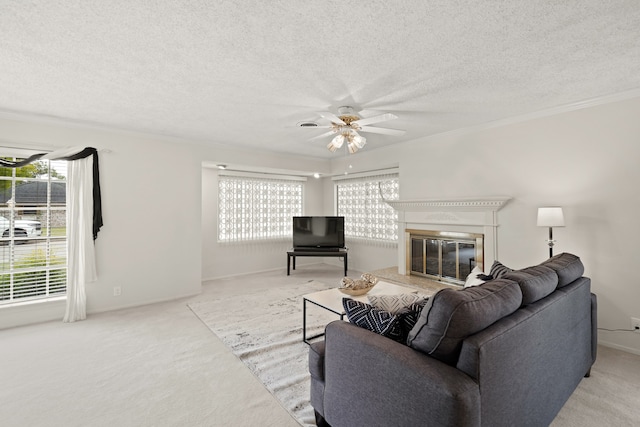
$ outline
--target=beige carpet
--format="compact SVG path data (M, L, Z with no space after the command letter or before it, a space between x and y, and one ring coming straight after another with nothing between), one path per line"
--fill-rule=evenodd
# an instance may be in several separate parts
M232 351L261 381L302 426L315 426L313 412L309 403L310 381L308 371L308 345L302 342L303 309L302 295L327 289L333 287L316 281L311 281L302 285L281 287L258 293L240 295L208 301L190 303L189 307L213 333L217 335ZM325 324L339 317L314 306L308 306L307 315L307 335L312 336L322 332Z
M234 297L240 294L268 293L270 289L286 286L295 287L310 280L335 285L342 276L342 267L329 265L299 265L297 270L287 277L285 269L210 281L204 284L202 294L192 298L91 315L86 321L68 324L57 321L0 331L0 426L5 427L112 427L253 427L259 425L285 427L300 426L237 356L193 314L186 304ZM601 346L591 378L583 380L553 423L552 427L640 426L640 356Z

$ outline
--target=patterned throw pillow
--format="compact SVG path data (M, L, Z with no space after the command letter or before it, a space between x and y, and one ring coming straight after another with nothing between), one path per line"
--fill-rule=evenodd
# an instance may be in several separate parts
M397 314L413 304L423 301L426 297L413 293L409 294L387 295L368 295L369 303L376 308L389 312L393 314Z
M343 298L343 304L347 317L351 323L371 331L398 341L402 339L402 330L399 317L386 311L378 309L369 304L349 298Z
M513 269L507 267L498 261L494 261L491 268L489 275L496 279L500 278L505 275L505 274L513 271Z
M401 341L405 344L409 333L413 328L417 322L420 316L422 310L427 303L429 298L425 298L407 307L400 313L398 315L400 318L400 323L402 332L402 336Z
M343 306L350 322L369 330L397 341L406 345L407 336L418 320L421 312L429 299L421 296L417 301L401 309L396 314L383 310L377 308L369 304L348 298L343 298Z

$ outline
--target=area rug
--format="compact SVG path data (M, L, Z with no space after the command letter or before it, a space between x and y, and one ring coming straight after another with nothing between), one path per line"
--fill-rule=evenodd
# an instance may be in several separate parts
M247 294L207 301L189 303L189 307L198 318L231 349L234 354L248 367L291 415L303 426L315 426L313 410L309 402L310 379L308 371L308 345L302 342L303 308L302 295L326 289L332 287L316 281L311 281L303 284L270 289L263 292ZM312 336L322 332L327 323L339 317L334 314L308 303L307 308L307 336Z

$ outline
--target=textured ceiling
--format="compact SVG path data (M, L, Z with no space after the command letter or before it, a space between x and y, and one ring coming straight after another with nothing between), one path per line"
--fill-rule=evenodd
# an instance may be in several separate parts
M336 111L340 105L352 105L366 117L390 111L400 118L376 126L407 130L403 137L366 134L369 150L451 130L468 127L640 88L640 3L635 0L524 1L404 0L333 1L79 0L0 0L0 112L35 114L100 125L192 139L205 143L219 143L329 158L345 154L326 150L329 139L307 141L324 130L295 127L300 121L319 121L318 111Z

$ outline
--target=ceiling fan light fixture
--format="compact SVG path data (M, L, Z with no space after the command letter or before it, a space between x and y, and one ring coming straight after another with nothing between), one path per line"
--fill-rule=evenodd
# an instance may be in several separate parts
M356 133L356 134L352 139L352 143L355 144L358 149L359 149L363 148L366 143L366 138Z
M327 146L327 147L331 152L335 152L338 149L343 145L345 140L345 136L342 134L338 134L340 135L335 136L332 140Z
M358 151L358 147L353 142L349 142L348 145L348 150L350 154L353 154Z
M337 115L329 112L322 112L318 113L322 118L329 121L330 125L317 126L331 129L327 132L310 139L316 139L334 134L333 140L326 147L333 153L343 146L346 139L348 152L352 154L363 148L366 143L366 139L357 132L365 132L377 133L385 135L402 135L405 131L393 129L375 127L370 125L381 122L398 118L395 114L386 113L371 117L361 118L355 111L353 107L347 106L339 106Z

